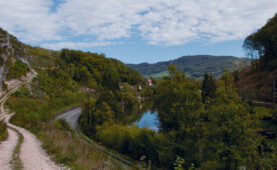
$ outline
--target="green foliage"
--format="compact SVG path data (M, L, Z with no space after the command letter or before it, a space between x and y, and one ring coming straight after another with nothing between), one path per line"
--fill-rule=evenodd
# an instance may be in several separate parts
M4 48L0 46L0 55L2 55L3 53L7 53L6 52L5 48ZM4 59L2 58L1 56L2 60ZM3 65L2 61L1 62Z
M30 96L30 93L26 86L24 86L21 88L13 94L13 96L20 97L26 97Z
M10 39L10 42L13 49L13 55L15 56L19 56L23 58L26 57L26 52L24 48L24 44L19 41L18 40L17 38L12 35L9 35Z
M2 90L4 90L4 92L7 88L7 83L6 85L4 81L2 81Z
M102 125L106 122L112 123L113 122L122 122L122 117L126 117L128 113L136 109L138 104L138 100L136 90L132 90L130 86L126 83L123 83L125 88L120 91L117 90L113 91L109 90L106 88L100 88L96 99L89 97L85 103L83 107L83 111L82 115L80 119L80 124L84 133L93 138L96 132L96 128L98 125Z
M206 168L234 169L245 166L251 169L257 167L257 161L259 157L257 149L261 142L261 136L257 133L260 126L261 115L251 113L250 108L239 99L238 95L233 87L233 78L227 71L221 78L218 83L219 87L216 92L216 97L213 104L209 104L205 112L206 117L202 129L203 135L201 141L202 159L201 157L202 162L201 167Z
M144 155L153 162L153 164L160 167L186 169L193 169L197 168L206 169L236 169L245 166L252 169L265 162L259 154L258 149L261 145L262 138L259 134L260 120L263 114L251 111L249 107L240 100L234 86L233 77L227 72L221 77L218 83L211 82L218 85L218 89L214 89L213 102L209 102L203 105L201 95L198 90L198 86L197 82L186 78L184 73L180 73L174 66L169 66L169 76L159 82L157 86L153 89L154 106L158 111L158 117L160 121L160 129L159 133L144 129L140 129L136 127L128 127L116 124L112 120L106 119L102 111L103 118L93 111L87 115L92 121L95 116L100 120L105 119L99 123L95 123L94 127L96 135L93 137L107 146L131 157L137 159ZM112 93L102 93L106 95L100 96L102 102L106 101L110 106L115 99ZM102 103L96 101L91 109ZM176 155L180 155L181 159L175 160ZM216 81L211 78L207 80ZM273 157L267 156L272 159Z
M35 68L42 67L48 68L55 67L55 63L57 59L58 55L58 52L38 47L34 47L27 45L25 45L26 52L27 54L25 55L30 55L32 56L30 60L29 61L30 65Z
M185 162L184 166L185 168L189 167L191 163L195 162L195 160L197 164L199 157L197 151L199 147L197 143L200 134L197 127L201 119L201 114L203 110L203 105L201 101L201 95L198 90L196 82L189 80L185 78L185 74L177 71L176 67L170 66L169 68L170 76L160 82L155 90L156 90L156 94L154 96L154 104L158 111L158 117L160 121L160 129L164 134L168 142L162 148L162 158L163 162L167 167L171 167L173 164L175 155L180 155L184 158Z
M109 59L105 57L102 54L90 53L89 52L85 53L81 51L63 49L60 54L60 57L64 63L60 62L60 67L64 68L71 76L75 80L79 82L84 85L89 85L94 88L96 84L107 88L111 90L118 90L119 83L124 82L134 85L145 82L143 78L138 72L134 71L127 67L122 63L114 59Z
M98 126L97 128L96 139L100 141L105 145L120 152L120 153L127 154L133 158L139 160L142 156L146 156L146 160L144 161L150 160L154 161L155 164L157 164L156 160L157 161L159 156L158 154L160 138L158 134L151 130L145 128L143 129L133 126L126 128L126 126L123 126L114 124L112 125L107 123L102 126Z
M67 166L75 170L81 170L85 169L88 170L99 169L103 169L103 162L110 161L96 149L80 139L78 135L71 131L66 122L62 120L54 121L54 120L47 123L42 130L38 132L39 139L43 141L43 146L47 151L51 155L55 155L55 161L62 164ZM116 167L112 166L112 169L117 169Z
M126 110L132 109L134 105L138 103L136 86L145 84L144 78L136 71L132 70L119 61L106 58L103 54L99 54L65 49L59 52L45 49L38 47L31 47L20 42L10 34L11 42L14 53L12 51L5 64L8 72L7 79L18 78L27 73L28 68L18 57L28 59L30 65L34 67L39 74L28 87L23 87L9 98L7 104L16 114L10 121L29 130L36 134L42 141L43 145L49 153L55 154L55 159L59 162L67 165L73 169L103 169L103 162L106 160L101 153L97 153L95 149L80 141L73 133L71 139L64 133L70 130L66 122L62 120L58 121L52 121L57 113L67 108L78 105L85 100L85 95L82 90L88 87L92 91L96 92L93 97L89 97L89 102L84 104L84 113L81 120L81 125L83 129L87 129L87 133L93 135L92 132L96 133L95 129L103 124L115 121L115 116L121 114ZM122 82L127 88L124 90L120 91L119 86ZM121 101L126 103L125 109L122 109ZM112 165L111 169L116 169ZM4 32L6 37L8 34Z
M2 56L0 55L0 67L3 66L4 62L4 60ZM1 55L1 48L3 47L0 47L0 53Z
M262 137L258 132L261 125L260 120L264 114L254 112L244 103L239 99L234 84L233 78L227 71L216 84L213 79L213 85L218 84L218 88L212 93L213 102L207 102L204 108L201 101L201 97L198 91L196 83L191 80L186 79L184 74L177 71L176 67L170 66L169 68L170 76L161 81L155 89L154 100L154 104L158 111L158 117L161 123L160 130L163 137L163 141L159 151L159 160L167 167L171 167L175 160L175 167L187 169L201 168L202 169L237 169L243 166L252 169L259 166L264 161L259 154L258 149L261 145ZM180 155L183 159L182 166L176 164L175 155Z
M24 63L20 60L16 59L16 62L11 64L11 65L8 72L7 77L6 77L8 80L16 78L20 78L22 76L26 76L26 75L29 70L29 66L28 68L27 64Z
M11 162L9 162L12 168L12 169L21 170L23 169L23 165L21 160L20 157L20 149L22 145L23 141L23 136L18 130L11 127L9 127L17 133L18 137L19 137L16 145L13 151L12 159L9 161Z
M113 118L114 114L114 113L111 108L106 102L103 102L95 106L95 103L90 104L85 104L84 108L84 113L82 117L81 116L80 124L81 124L83 128L82 128L85 133L90 136L94 136L94 135L96 132L96 126L105 124L103 123L106 122L111 122Z
M184 159L178 156L177 155L176 161L174 163L174 169L177 170L184 170L183 166L182 166L184 163Z
M243 47L247 50L250 57L255 58L255 59L260 58L260 62L259 65L260 65L262 69L272 69L277 68L277 18L277 14L275 14L275 16L269 20L268 21L264 26L257 31L257 32L250 35L245 39Z
M151 76L156 78L161 79L165 76L168 75L167 67L171 64L176 65L177 69L182 72L186 72L189 76L196 78L201 78L204 74L205 72L209 72L213 74L217 78L224 73L224 69L226 68L229 70L234 70L238 69L238 67L239 63L246 62L246 64L249 60L250 59L232 57L230 56L216 56L201 55L197 56L185 56L169 61L160 62L152 64L145 63L137 64L128 64L129 67L139 71L139 72L147 77Z
M173 130L179 130L184 127L188 129L190 125L192 125L194 121L198 119L199 113L203 107L201 101L201 96L198 90L195 82L186 79L184 74L177 71L176 67L170 65L169 69L170 75L167 79L161 81L155 90L156 90L156 94L154 97L155 109L156 107L159 113L158 116L161 123L161 130L167 132Z
M152 100L152 98L154 94L154 88L151 86L146 86L142 89L141 94L143 98L144 96L144 100L148 101Z
M68 132L72 132L72 131L69 125L66 121L65 119L60 119L56 121L55 122L55 127L60 130Z
M53 69L55 70L39 71L38 75L30 85L30 89L23 87L8 99L7 105L16 113L11 119L12 123L23 127L35 133L42 142L43 146L49 154L54 155L55 160L60 163L64 164L73 169L103 169L103 163L108 160L94 148L79 139L71 130L68 124L63 120L53 121L57 113L65 109L78 105L85 96L81 93L79 93L79 86L67 73L60 69ZM71 132L70 137L68 132Z
M150 74L151 75L144 75L147 77L151 77L159 79L163 79L161 78L165 77L169 75L169 72L167 71L162 71L162 72Z
M0 143L6 139L8 135L7 128L7 126L4 121L0 121Z
M25 86L18 91L12 96L10 98L7 103L11 109L17 113L11 120L15 123L29 129L34 132L38 131L42 128L41 124L50 120L51 120L58 110L68 107L73 104L78 102L78 100L81 96L76 89L76 85L72 81L63 71L59 70L47 71L41 71L39 75L35 78L33 83L31 85L31 93Z
M216 94L217 85L216 82L215 78L210 74L206 73L204 75L204 79L203 79L201 92L202 94L202 99L204 103L205 103L207 99L212 98L210 99L215 98Z

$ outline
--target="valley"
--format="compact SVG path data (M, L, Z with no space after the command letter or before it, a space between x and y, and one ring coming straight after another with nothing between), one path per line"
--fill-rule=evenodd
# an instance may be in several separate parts
M244 42L244 49L249 52L250 58L238 58L230 56L214 56L208 55L186 56L173 60L152 64L144 63L136 65L125 64L116 59L109 58L102 54L69 49L51 50L24 44L15 37L0 28L0 78L1 82L0 147L0 168L11 169L74 169L78 170L89 169L197 169L275 169L277 165L277 151L276 144L277 126L276 122L277 118L275 87L272 83L277 80L276 49L277 14L260 29L247 37Z

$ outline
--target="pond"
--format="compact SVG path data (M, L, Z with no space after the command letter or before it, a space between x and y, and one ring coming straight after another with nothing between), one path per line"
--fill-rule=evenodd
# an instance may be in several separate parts
M133 124L136 125L140 128L144 128L145 127L155 131L158 131L160 122L159 121L157 117L157 112L151 112L150 110L143 112L141 118L137 120L135 120L137 121Z

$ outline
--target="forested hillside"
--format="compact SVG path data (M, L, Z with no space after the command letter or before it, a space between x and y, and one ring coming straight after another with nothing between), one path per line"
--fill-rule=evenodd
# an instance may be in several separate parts
M132 99L137 102L135 97L138 93L122 93L120 90L120 85L135 87L139 85L143 86L145 82L144 78L136 71L132 70L119 61L106 58L104 54L100 54L66 49L59 51L54 51L32 46L26 45L17 40L16 38L5 31L1 30L2 36L6 39L1 47L2 52L1 55L5 57L4 62L6 67L9 57L12 63L2 80L19 78L28 72L29 68L28 65L35 69L38 75L30 85L25 85L9 98L6 104L9 109L16 113L12 118L11 122L19 126L26 128L32 132L41 140L44 147L54 158L59 163L64 164L74 169L102 169L105 162L109 163L111 168L117 169L121 167L107 158L106 155L100 152L95 148L80 140L78 136L68 126L64 121L59 121L55 120L55 116L60 112L65 109L84 104L88 95L91 102L95 98L103 96L106 102L98 106L104 110L107 108L119 109L117 113L121 111L120 101L127 102ZM115 105L108 102L109 98ZM71 136L66 135L70 132Z
M209 72L213 74L214 76L218 77L223 74L225 68L231 71L238 69L243 66L241 64L245 65L249 64L249 59L243 58L238 58L230 56L217 56L201 55L197 55L195 56L184 56L174 60L168 61L160 62L153 64L144 63L138 64L126 64L130 67L134 69L139 71L142 74L146 76L152 76L156 78L161 78L164 76L168 75L167 68L170 64L176 65L177 69L180 71L185 72L190 76L196 78L202 77L203 76L205 72Z
M273 95L274 97L273 90L273 81L277 82L277 22L277 14L267 22L268 23L256 32L250 35L246 38L244 43L244 47L248 54L253 60L252 64L249 66L244 68L242 71L234 73L236 77L237 87L240 88L241 96L252 99L264 101L273 102L274 100ZM275 83L276 89L277 83Z

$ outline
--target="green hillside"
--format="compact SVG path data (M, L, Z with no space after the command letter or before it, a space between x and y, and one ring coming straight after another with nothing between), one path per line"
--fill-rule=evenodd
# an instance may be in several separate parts
M99 109L109 109L112 117L118 116L122 113L120 101L124 101L131 107L133 102L137 102L136 97L137 93L128 93L128 91L120 91L120 85L135 87L139 85L143 86L145 80L138 72L131 69L118 60L106 58L104 54L100 54L67 49L59 51L55 51L37 47L33 47L20 42L16 38L5 31L1 29L0 55L3 59L2 66L6 69L0 75L3 81L18 78L25 75L29 70L28 64L39 74L29 85L25 85L10 97L6 103L7 106L11 111L16 113L11 120L12 123L25 128L29 130L37 136L41 141L43 146L50 155L53 155L56 162L63 164L73 169L103 169L104 162L109 163L112 169L121 169L120 165L114 162L96 148L88 144L81 140L76 133L70 129L64 121L59 121L55 120L55 116L63 110L77 106L81 106L85 104L87 100L94 101L102 97L104 101L99 104ZM66 134L69 132L73 134L70 137Z
M155 63L155 64L142 63L140 64L127 64L127 66L136 70L147 77L148 76L152 76L158 78L162 78L162 76L166 75L165 72L170 64L176 65L177 69L180 71L186 72L189 76L196 78L202 77L203 76L205 72L209 72L213 74L214 76L218 77L223 74L225 68L231 71L238 69L241 65L241 64L245 65L249 63L249 59L243 58L238 58L230 56L219 56L201 55L197 55L195 56L184 56L174 60Z

